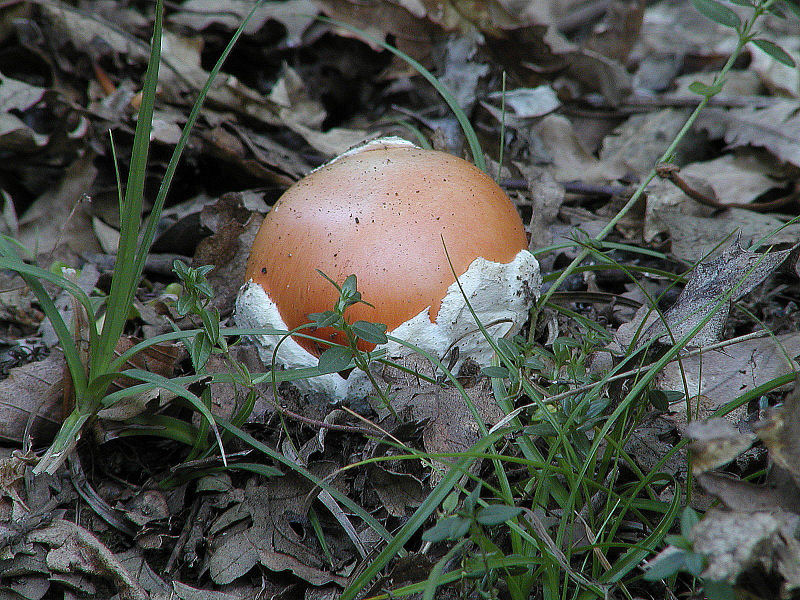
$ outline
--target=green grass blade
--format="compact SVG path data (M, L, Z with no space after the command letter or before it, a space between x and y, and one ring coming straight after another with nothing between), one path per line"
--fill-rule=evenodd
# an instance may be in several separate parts
M228 56L255 12L265 0L261 0L254 5L249 13L236 30L209 74L206 82L194 103L166 169L143 234L135 264L136 272L141 274L150 248L154 240L159 216L162 210L181 156L210 89Z
M68 291L87 311L91 315L93 310L91 302L82 289L67 279L44 269L24 263L15 253L11 257L6 252L14 252L12 247L6 245L0 248L0 268L12 270L20 274L36 297L43 311L51 323L60 342L66 363L73 381L73 385L76 395L84 394L87 388L88 382L84 366L72 335L49 294L40 281L48 281ZM5 240L0 235L0 246L5 245ZM95 334L93 327L90 323L90 331Z
M314 18L320 21L348 30L362 38L380 46L400 58L412 67L430 83L443 98L458 120L470 148L474 164L483 171L487 170L485 159L476 133L470 122L468 117L453 95L434 75L419 62L393 46L379 39L372 36L363 30L338 20L318 15Z
M220 419L218 426L238 438L243 442L289 468L327 492L338 502L350 510L367 524L385 540L390 541L392 536L371 514L341 492L300 465L256 439L242 430Z
M389 543L380 553L351 583L340 596L340 600L354 600L360 591L387 565L390 560L401 552L404 546L415 533L423 526L425 522L447 496L463 475L468 471L469 467L475 459L471 456L465 456L460 459L450 468L441 481L431 492ZM483 438L471 448L469 452L482 452L501 437L502 433L490 435Z
M153 34L149 60L142 91L142 98L133 143L130 167L121 216L120 238L107 306L106 317L98 346L92 349L90 360L90 373L94 375L104 372L112 359L117 342L123 330L142 270L137 268L136 259L151 131L160 62L163 12L163 0L156 0Z

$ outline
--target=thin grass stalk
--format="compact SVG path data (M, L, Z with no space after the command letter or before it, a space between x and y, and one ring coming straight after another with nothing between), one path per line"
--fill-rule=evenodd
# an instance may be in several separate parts
M621 219L632 209L642 196L651 182L657 175L655 166L638 186L628 201L600 232L593 238L595 242L602 241L614 228ZM704 96L684 124L667 149L658 160L657 164L671 161L678 147L710 100L710 96ZM564 270L555 282L545 293L539 301L539 305L543 306L566 279L590 254L590 249L584 248ZM755 17L752 22L747 24L746 29L739 38L736 47L714 80L713 87L723 81L725 77L735 63L745 44L745 39L754 24Z
M483 172L487 171L485 159L476 133L463 109L447 88L442 85L434 75L419 62L393 46L379 39L372 36L363 30L336 19L315 15L316 20L349 30L362 38L376 44L400 58L426 79L436 90L440 94L456 117L468 143L474 164Z
M141 273L136 264L136 257L143 204L144 189L150 143L150 137L160 63L163 17L163 0L157 0L155 8L153 34L150 54L142 92L142 98L133 142L130 166L121 215L120 237L110 292L108 297L106 315L98 346L91 350L89 364L91 377L103 373L111 362L130 310ZM76 410L83 412L92 412L99 398L86 398L76 402Z

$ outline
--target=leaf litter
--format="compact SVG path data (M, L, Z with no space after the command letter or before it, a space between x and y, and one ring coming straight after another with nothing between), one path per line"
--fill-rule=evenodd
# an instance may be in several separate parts
M267 589L274 597L336 597L366 553L381 547L379 538L362 520L292 472L266 479L242 468L161 494L159 483L192 467L175 443L151 436L146 443L122 435L134 416L185 417L185 408L168 393L139 397L104 413L78 453L86 471L26 480L34 455L52 437L69 384L58 350L28 289L3 273L0 370L0 591L29 599L62 592L76 597L183 598L245 598ZM640 177L650 169L680 125L687 98L683 73L719 70L731 48L726 30L699 17L686 3L615 7L589 16L570 3L486 2L486 12L464 3L391 2L373 6L340 0L323 2L327 13L392 42L436 70L477 125L492 164L526 220L533 250L561 244L541 261L552 270L578 254L583 233L600 231ZM606 272L574 274L562 289L585 297L567 304L603 324L623 348L635 337L655 345L685 335L711 316L685 351L657 375L653 389L678 394L702 416L778 377L796 375L800 357L797 258L790 248L800 240L795 192L798 141L796 72L768 65L753 47L750 66L700 119L675 158L689 187L736 208L702 206L668 180L653 182L639 210L619 224L611 239L664 253L658 260L612 250L615 261L686 275L676 283L654 274L643 274L635 286ZM252 237L263 215L287 186L314 167L370 136L422 132L436 147L459 151L465 143L444 103L408 67L347 31L311 19L319 4L296 0L262 3L216 83L188 148L122 345L197 324L176 314L171 261L216 266L209 276L223 321L229 317ZM6 55L0 55L0 140L4 230L21 242L42 268L72 267L95 298L107 293L117 227L114 170L106 131L112 130L122 173L126 171L152 16L135 5L95 1L71 4L48 0L4 5ZM798 589L796 396L787 395L788 385L752 402L721 424L685 421L676 403L644 420L627 450L648 471L685 431L697 456L695 477L706 494L723 502L697 525L693 543L709 555L708 577L733 581L745 574L778 572L784 596ZM441 477L441 469L399 459L380 436L364 441L361 420L286 385L260 384L256 407L244 427L366 507L390 528L404 521ZM168 10L149 185L158 182L189 107L223 44L251 3L187 0ZM452 387L418 377L436 374L424 360L405 373L378 372L392 386L395 415L376 403L353 406L393 439L430 453L467 450L481 435L463 396ZM167 376L192 373L187 356L169 344L133 360L137 367ZM464 372L465 392L488 427L502 418L484 376ZM416 550L394 565L386 581L414 583L427 577L433 562ZM233 384L209 383L212 411L229 419L247 400ZM766 449L755 465L773 464L763 484L743 483L754 435ZM760 214L739 206L784 197L783 207ZM232 352L252 373L263 369L243 345ZM617 296L645 306L638 313L597 299ZM668 468L678 479L687 477L685 458L678 452ZM548 347L571 324L552 317ZM761 241L785 246L762 253L744 249ZM502 123L506 145L503 165L496 162ZM215 356L206 373L224 373L226 363ZM791 53L797 44L781 32L775 35ZM219 469L215 458L195 458L204 468ZM372 459L381 461L344 471L351 463ZM748 338L766 327L775 335Z

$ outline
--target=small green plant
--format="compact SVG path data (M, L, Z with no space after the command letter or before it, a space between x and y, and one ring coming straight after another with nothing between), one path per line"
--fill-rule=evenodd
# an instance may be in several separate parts
M196 372L202 371L212 353L214 347L220 347L223 351L227 351L227 344L224 337L220 331L220 315L218 310L210 306L214 295L213 289L205 276L215 267L209 265L191 268L178 259L173 264L173 269L181 282L183 292L179 295L175 308L178 315L184 317L190 314L200 318L204 328L191 339L184 341Z
M697 512L687 506L681 514L680 525L680 534L667 535L664 540L669 546L649 563L643 579L650 581L657 581L671 578L681 572L685 572L702 581L703 593L708 600L732 600L737 597L733 587L726 582L711 581L702 579L702 573L705 567L706 561L705 557L693 551L691 540L691 532L693 528L699 521L700 517Z
M123 375L139 380L146 386L157 387L159 383L172 387L151 374L137 369L125 369L125 362L131 355L130 351L117 356L117 343L125 327L150 248L155 237L157 224L178 163L210 87L250 17L246 18L233 36L213 68L190 113L166 170L146 224L142 219L145 181L160 61L163 13L163 0L157 0L155 6L153 36L133 143L127 183L123 186L119 171L116 176L119 195L120 237L110 291L105 300L105 314L101 327L95 313L95 301L64 276L26 263L15 241L5 237L0 238L0 267L18 272L35 295L43 311L52 324L61 344L74 392L74 411L65 417L54 440L35 468L36 473L54 473L75 446L85 426L103 406L123 396L108 392L111 382ZM75 338L41 282L48 282L68 291L86 314L88 352L83 354L82 341ZM212 416L206 405L195 396L175 385L173 390L189 400L201 414L221 446L221 440ZM145 345L152 345L162 340L148 340ZM112 139L111 149L116 163L116 155ZM250 14L258 8L255 4Z
M435 543L445 541L458 541L472 531L476 535L485 535L484 528L497 526L507 522L519 516L524 510L520 507L497 504L488 504L481 506L478 503L480 496L481 485L479 483L465 498L460 509L439 519L435 526L425 531L422 536L423 541Z

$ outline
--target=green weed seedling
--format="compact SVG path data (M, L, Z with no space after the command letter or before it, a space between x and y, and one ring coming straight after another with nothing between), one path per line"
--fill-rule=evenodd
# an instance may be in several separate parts
M691 530L700 520L699 514L687 506L681 514L680 523L680 534L667 535L664 541L670 545L649 563L643 578L648 581L668 580L681 572L685 572L701 581L704 595L708 600L733 600L738 596L732 586L726 582L711 581L703 579L701 575L705 567L706 561L705 557L693 551L690 539Z
M340 372L350 368L352 363L367 376L375 391L386 408L394 413L388 394L389 389L381 386L370 369L370 364L383 354L366 352L358 348L358 340L377 345L387 343L386 325L361 320L350 323L344 313L350 306L360 303L373 306L364 300L357 288L357 279L355 274L348 275L343 283L339 285L324 273L318 270L320 275L332 284L340 294L332 310L309 314L312 325L317 328L332 327L343 332L346 339L346 345L329 347L320 354L318 366L322 370Z
M35 468L34 473L54 473L75 446L85 426L102 407L118 401L131 391L108 393L110 383L122 374L140 382L134 389L163 387L188 400L207 422L221 449L221 439L212 415L204 403L185 389L186 381L170 380L139 369L125 369L126 362L133 354L130 350L117 357L116 347L127 321L150 248L155 237L157 224L178 163L211 85L251 16L261 2L255 4L251 12L234 34L211 71L192 108L162 180L147 221L143 224L144 188L161 54L163 0L155 2L153 35L132 148L129 172L125 186L117 170L117 185L119 193L120 237L110 291L105 300L105 314L101 324L94 311L95 301L64 276L26 263L17 243L6 237L0 238L0 267L17 272L31 289L58 336L74 390L74 411L65 417L55 438ZM84 359L82 342L76 339L62 318L42 282L51 283L69 292L88 317L88 353ZM176 339L190 335L182 333L172 338L154 338L136 346L135 352L168 339ZM117 164L113 140L112 153Z

